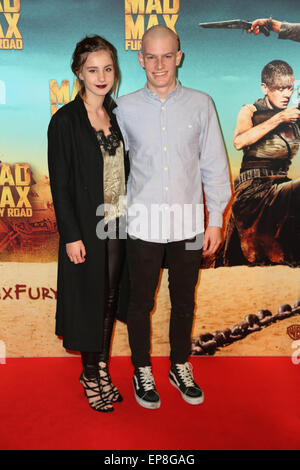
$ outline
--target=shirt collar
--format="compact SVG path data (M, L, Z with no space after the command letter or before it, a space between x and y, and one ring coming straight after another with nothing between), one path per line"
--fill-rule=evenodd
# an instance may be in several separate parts
M167 96L165 100L166 101L173 97L175 98L179 96L180 92L181 92L182 86L178 79L176 79L176 86ZM161 101L158 95L149 89L146 82L143 91L144 89L144 94L148 97L152 99L154 99L158 101Z

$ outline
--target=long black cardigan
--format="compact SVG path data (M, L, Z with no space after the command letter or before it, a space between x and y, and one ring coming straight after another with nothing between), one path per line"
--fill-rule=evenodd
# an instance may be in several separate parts
M68 349L82 351L100 351L102 346L105 268L105 241L99 239L96 234L96 226L102 218L95 215L97 207L104 202L103 189L103 161L98 141L91 125L82 99L78 94L75 100L60 108L51 119L48 130L48 164L52 195L60 237L58 261L56 327L56 334L63 337L63 346ZM64 244L82 239L86 249L86 261L76 265L69 261ZM123 294L119 318L125 320L128 297L128 286L127 269L124 270L122 289ZM105 97L104 106L110 117L112 127L122 136L112 109L116 104L110 105L110 97Z

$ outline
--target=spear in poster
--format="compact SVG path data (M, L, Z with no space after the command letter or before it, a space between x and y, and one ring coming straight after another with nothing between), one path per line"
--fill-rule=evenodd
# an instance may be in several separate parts
M199 23L199 27L200 26L204 28L209 28L230 29L239 29L246 30L246 31L250 29L253 23L245 20L237 19L235 20L231 20L216 22ZM265 36L269 36L270 34L270 28L266 25L261 25L263 26L259 26L260 32L262 32Z

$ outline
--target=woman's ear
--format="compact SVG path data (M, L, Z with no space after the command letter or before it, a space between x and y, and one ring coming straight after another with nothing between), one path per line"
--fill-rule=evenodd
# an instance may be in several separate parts
M266 84L264 83L262 83L261 86L263 92L265 96L266 96L268 92L268 88Z

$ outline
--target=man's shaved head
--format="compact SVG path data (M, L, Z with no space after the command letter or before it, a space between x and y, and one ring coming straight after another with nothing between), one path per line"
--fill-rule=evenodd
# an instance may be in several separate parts
M166 26L162 25L155 25L148 29L144 34L142 40L142 51L144 51L145 43L150 39L161 39L163 38L170 37L174 40L175 48L176 46L176 51L180 50L180 45L179 38L175 32Z
M174 31L167 27L162 25L155 25L145 32L142 41L142 50L138 54L138 59L141 66L145 71L147 79L147 86L150 90L158 95L161 99L165 99L168 94L176 87L176 78L177 68L180 64L182 57L182 52L179 48L179 41L178 37Z

